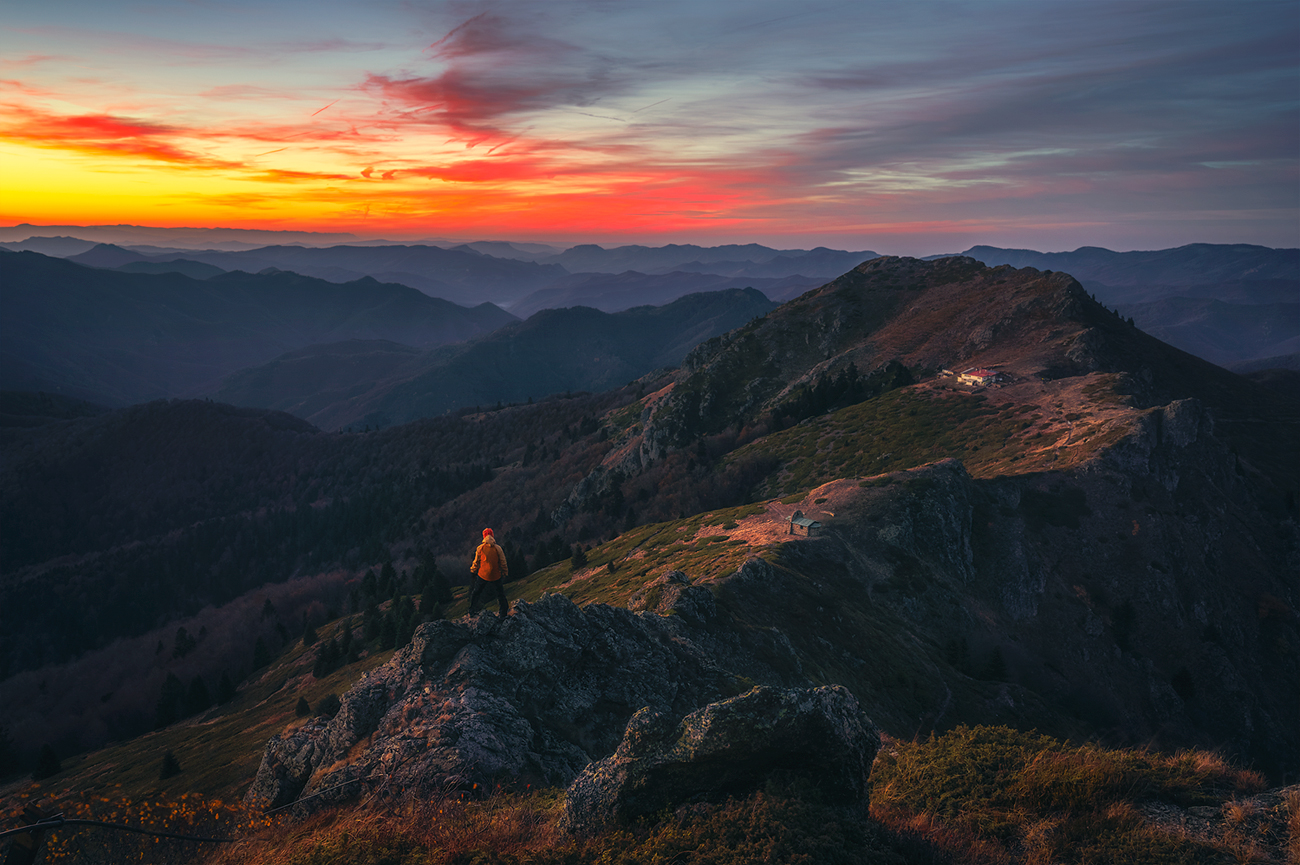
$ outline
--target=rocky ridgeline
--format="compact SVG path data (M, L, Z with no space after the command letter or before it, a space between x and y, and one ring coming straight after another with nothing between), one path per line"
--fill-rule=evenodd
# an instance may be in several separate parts
M246 801L264 808L279 807L314 794L313 804L350 799L366 788L398 796L424 794L441 789L506 782L567 785L588 763L614 752L629 718L645 707L676 718L744 687L680 634L675 618L600 605L580 608L561 595L545 595L535 603L517 602L512 615L502 622L490 615L422 624L411 642L386 665L370 673L344 695L340 711L330 720L319 719L271 740Z

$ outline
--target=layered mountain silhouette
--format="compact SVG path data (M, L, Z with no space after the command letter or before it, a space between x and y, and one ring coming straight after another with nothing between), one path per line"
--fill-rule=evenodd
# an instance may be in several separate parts
M45 390L115 406L161 397L204 393L218 386L223 378L238 369L265 362L289 350L344 339L387 339L425 349L487 332L515 319L490 303L469 309L397 284L383 284L369 278L341 285L286 272L258 275L236 272L199 280L178 273L138 274L92 268L31 252L0 253L0 300L5 312L0 324L3 347L0 362L0 386L14 390Z
M1002 264L1068 272L1100 301L1134 320L1139 327L1187 351L1226 367L1280 355L1294 354L1300 333L1300 250L1245 245L1193 244L1168 250L1120 253L1092 246L1070 252L1042 253L1030 250L976 246L962 254L992 266Z
M1098 247L1082 247L1072 252L1043 253L1029 250L976 246L960 254L990 265L1008 264L1016 268L1028 267L1069 272L1087 288L1093 285L1119 287L1193 286L1242 281L1300 280L1300 249L1278 249L1246 244L1190 244L1182 247L1155 251L1116 252ZM1130 299L1151 299L1129 294Z
M703 272L729 276L748 276L772 278L799 275L811 277L835 275L878 254L870 251L852 252L821 247L811 250L778 250L756 244L709 247L671 244L661 247L630 245L606 249L594 244L582 244L542 261L561 265L571 273L590 272L620 273L629 270L647 273L669 273L675 271Z
M781 250L755 244L708 247L689 245L599 247L590 243L563 249L547 244L498 241L404 243L350 240L324 247L333 236L285 233L285 240L296 245L260 246L231 238L278 238L276 232L228 233L100 226L88 228L48 227L129 246L90 248L90 241L71 236L29 236L0 246L76 257L80 263L140 272L182 272L201 279L217 269L265 272L275 268L340 283L370 276L465 305L491 300L522 319L544 308L583 306L614 312L645 304L663 304L689 293L747 287L757 288L776 301L788 300L878 254L825 249ZM1173 249L1122 253L1095 247L1053 253L977 245L963 254L985 263L1065 271L1076 277L1090 294L1150 332L1220 365L1235 366L1292 354L1300 329L1294 298L1300 293L1300 251L1247 245L1193 244ZM1232 305L1207 314L1205 304L1156 302L1174 298L1192 298ZM0 231L0 236L19 236L22 226Z
M334 282L350 282L368 276L380 281L407 285L434 296L460 304L490 302L504 305L567 274L560 266L483 255L469 248L445 249L435 246L336 246L330 247L272 246L236 252L194 250L179 254L148 256L110 245L100 245L69 260L96 267L119 267L131 261L161 262L181 257L230 271L237 270L256 273L275 268Z
M787 300L823 283L822 279L799 276L767 279L681 271L652 275L631 270L618 274L580 273L564 278L517 301L509 307L514 315L525 318L543 309L585 306L608 312L618 312L638 306L667 304L686 294L744 288L755 288L774 301Z
M770 311L776 306L755 289L736 289L683 296L661 307L645 306L611 314L585 307L548 309L459 346L450 346L417 355L391 343L355 342L302 350L232 376L213 396L236 404L283 409L330 430L352 425L386 426L444 413L465 406L528 401L563 392L606 390L661 368L675 366L699 343Z

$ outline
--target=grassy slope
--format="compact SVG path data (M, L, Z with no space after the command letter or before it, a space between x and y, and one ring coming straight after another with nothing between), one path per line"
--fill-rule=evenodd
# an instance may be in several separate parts
M314 706L329 693L341 694L366 672L388 661L393 651L374 653L317 681L310 674L316 651L297 642L261 671L239 686L237 696L229 703L163 729L63 761L63 771L39 783L14 782L0 790L0 807L8 812L16 795L60 800L74 793L121 796L133 799L175 798L187 792L223 800L240 799L256 773L266 740L297 722L294 709L301 697ZM162 755L171 750L184 771L166 781L159 778ZM328 640L341 625L338 621L318 629L322 640Z

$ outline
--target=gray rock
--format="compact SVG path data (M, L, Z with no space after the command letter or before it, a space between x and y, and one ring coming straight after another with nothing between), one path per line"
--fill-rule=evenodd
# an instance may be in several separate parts
M365 785L397 797L425 795L437 790L518 782L565 785L592 760L613 753L629 718L645 705L677 717L737 690L737 680L690 642L680 639L672 619L601 605L580 608L561 595L545 595L535 603L519 602L504 623L493 615L421 624L410 643L387 664L371 672L341 697L341 708L333 719L317 721L270 741L246 802L257 807L278 807L303 797L305 808L361 793Z
M314 770L321 747L326 720L322 718L314 718L305 725L285 734L273 736L266 745L262 762L248 794L257 804L266 809L278 808L293 802L299 795Z
M662 615L678 615L696 624L704 624L717 616L717 609L713 595L707 588L691 585L689 578L682 571L673 570L648 583L628 600L628 610L652 612Z
M763 787L769 779L814 783L829 801L852 802L865 797L871 765L880 746L880 734L849 691L839 686L789 690L759 686L742 695L705 706L674 723L672 715L646 707L634 715L615 754L588 766L569 788L560 825L569 832L586 835L606 826L694 801L718 801L730 795L745 795Z

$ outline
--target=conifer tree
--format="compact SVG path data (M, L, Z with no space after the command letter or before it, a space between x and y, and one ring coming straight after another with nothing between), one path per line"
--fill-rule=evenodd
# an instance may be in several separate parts
M17 770L17 760L13 745L14 744L8 728L0 724L0 779L10 774Z
M41 748L38 757L37 763L32 775L33 780L42 780L61 772L61 764L50 744L44 744Z
M257 670L267 666L271 660L270 652L263 638L259 636L256 640L253 652L253 669Z
M307 647L314 645L318 640L318 636L314 628L310 622L306 622L304 627L303 638L303 645Z
M396 645L397 631L396 624L391 609L384 615L380 635L380 650L394 649Z
M454 596L448 583L445 577L435 565L433 566L430 583L434 597L439 604L448 604L454 602Z
M295 714L299 717L305 717L311 713L311 707L305 697L300 697L295 707Z
M173 723L182 716L183 701L186 693L184 685L173 673L169 672L162 686L160 696L155 707L155 729L161 729Z
M374 640L379 636L382 625L381 618L378 611L377 604L372 596L368 601L363 616L363 637L368 642Z
M160 780L166 780L179 774L183 771L179 762L171 750L166 750L163 755L160 768L159 777Z
M185 702L185 715L191 715L196 714L205 710L211 706L212 702L209 691L202 676L196 675L193 679L187 692Z
M228 703L237 695L236 687L227 672L223 671L218 684L217 689L216 702L221 705Z
M176 659L184 657L197 646L197 641L189 634L183 626L178 628L175 637L172 657Z
M526 560L522 552L512 543L508 542L502 545L506 555L507 575L507 581L512 581L526 577L528 573Z

